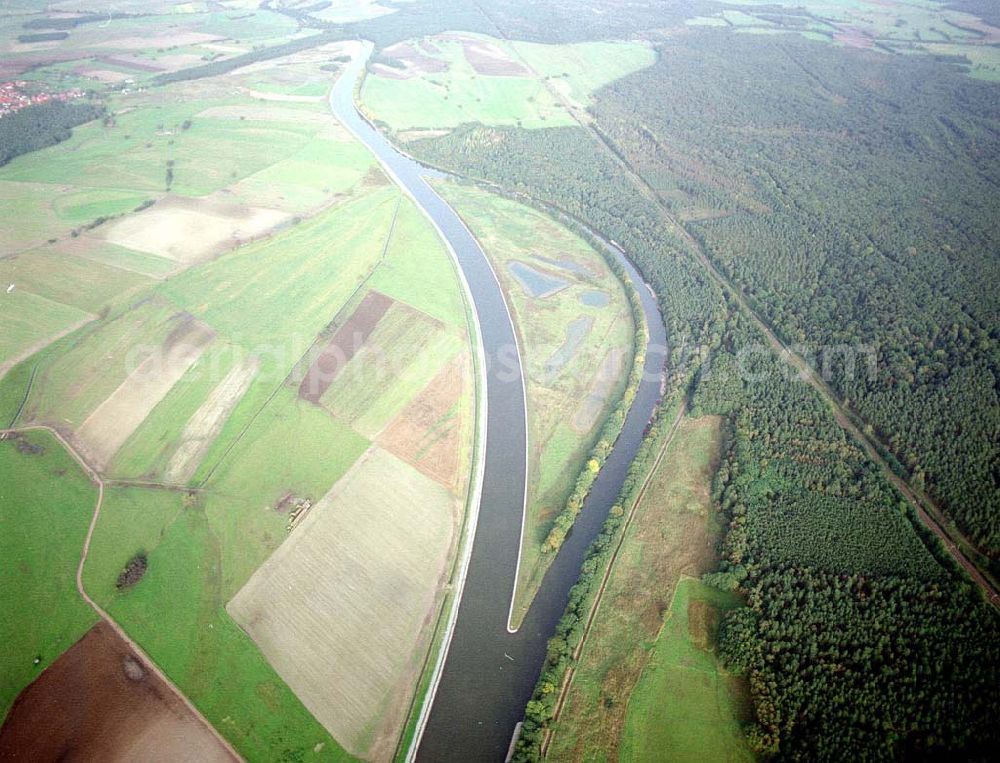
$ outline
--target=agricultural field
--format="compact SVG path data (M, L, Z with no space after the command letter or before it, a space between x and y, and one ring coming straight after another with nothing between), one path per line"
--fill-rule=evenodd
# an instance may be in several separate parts
M569 230L530 208L465 185L441 184L438 189L466 221L492 261L515 321L526 379L529 455L527 508L514 620L518 623L540 584L550 558L542 554L542 546L555 516L563 508L606 415L622 391L631 366L634 325L624 287L597 252Z
M97 489L55 438L44 432L35 432L0 441L0 556L4 561L4 572L0 579L0 641L4 646L0 653L0 717L5 716L18 694L86 632L98 619L79 595L74 584L83 544L97 498Z
M159 74L227 58L249 51L255 46L279 43L305 34L292 19L278 13L256 9L253 15L212 10L189 3L163 3L117 2L110 11L107 2L48 3L49 20L58 23L80 13L94 14L67 30L64 39L40 41L18 40L22 34L51 31L44 26L26 30L20 24L26 22L40 23L37 5L29 9L36 13L9 16L11 24L0 31L1 76L47 82L65 88L93 88L101 90L135 90Z
M227 606L231 615L253 637L276 670L317 717L351 753L367 759L390 759L417 680L430 632L424 625L432 620L440 604L441 584L462 506L447 489L385 451L374 447L311 509L290 538L257 571Z
M360 97L372 115L395 131L416 131L454 128L464 123L477 122L487 125L515 125L526 128L557 127L577 124L569 108L585 108L595 90L622 76L653 63L655 55L650 47L639 43L598 42L563 45L546 45L504 41L480 35L450 33L398 43L381 51L364 82Z
M233 757L217 739L158 676L147 671L128 646L106 623L100 622L68 650L20 697L0 730L0 758L9 759L56 760L71 758L102 760L126 759L147 761L188 759L216 763L232 761Z
M232 75L115 96L109 121L81 126L63 143L19 157L0 169L0 193L19 200L33 226L0 258L1 318L9 329L0 348L0 399L17 426L52 425L110 482L82 577L87 589L247 759L350 759L349 750L391 755L407 716L451 571L466 502L476 399L466 307L454 266L431 226L329 114L323 97L334 75L325 67L343 48L329 47L243 68ZM365 596L371 609L352 622L338 620L381 668L372 683L359 671L363 662L330 641L312 643L307 630L286 634L313 644L288 655L264 631L226 612L236 596L250 608L303 613L309 603L267 586L254 573L305 564L333 600L347 602L406 547L414 552L380 599ZM370 301L385 301L384 315L358 343L353 361L312 398L301 390L327 347ZM5 689L5 705L95 621L82 615L50 636L29 630L23 640L45 660ZM319 663L343 671L341 686L325 687L358 698L350 716L331 718L320 687L299 681ZM333 532L354 556L349 570L318 546L324 523L345 521L345 499L355 518ZM62 468L37 474L12 461L36 489L71 488ZM83 538L66 526L59 536L73 550L69 594ZM122 585L121 570L140 555L147 563L138 580ZM42 683L25 708L50 707ZM407 608L398 607L399 575L408 580ZM15 505L29 506L38 499L17 493ZM88 498L82 527L85 532L95 500ZM46 602L69 619L74 608ZM420 494L401 507L399 492ZM5 536L30 548L18 530ZM423 531L427 543L410 544Z
M710 15L693 17L684 22L690 26L729 27L740 33L757 34L796 34L811 39L843 46L906 53L920 52L965 59L969 76L994 81L1000 80L1000 32L972 13L959 10L953 4L932 0L813 0L809 3L765 0L737 0L730 4L742 6L743 10L727 9Z
M686 607L690 586L701 586L683 576L696 576L715 568L720 523L710 495L712 477L721 458L721 418L713 416L683 419L640 500L609 574L606 590L574 671L548 752L551 760L578 760L583 753L625 759L625 744L635 744L646 709L654 704L673 707L678 704L648 688L655 679L658 689L668 680L659 675L664 669L687 676L680 687L669 686L669 692L695 691L703 674L714 676L708 708L715 712L717 697L728 702L728 683L720 676L708 643L688 647L687 610L671 615L671 600ZM693 750L679 746L690 738L705 738L704 759L720 760L739 759L729 757L725 745L709 749L705 728L694 728L681 717L658 739L670 742L679 760L697 760ZM688 673L675 652L683 647L698 655L698 674ZM708 724L716 722L700 704L695 718ZM642 760L655 760L655 746L640 751ZM732 745L739 741L735 722L728 727ZM656 720L657 729L668 728Z

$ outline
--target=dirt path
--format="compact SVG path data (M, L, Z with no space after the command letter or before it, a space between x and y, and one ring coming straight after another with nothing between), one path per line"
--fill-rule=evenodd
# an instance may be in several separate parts
M158 677L188 709L212 734L231 756L233 760L244 760L233 747L202 714L198 709L178 688L171 680L110 615L91 598L84 588L82 577L92 538L98 522L103 502L105 485L99 474L93 469L59 432L49 426L33 425L12 429L0 430L0 437L5 438L11 435L21 434L30 431L46 431L56 438L85 472L98 489L98 495L93 514L84 543L76 575L76 587L81 597L132 651L145 667Z
M647 471L640 488L629 508L629 512L607 566L591 608L579 642L572 656L573 663L579 660L590 633L616 562L636 513L652 481L655 474L666 454L688 409L687 400L683 400L668 433L652 465ZM575 673L575 669L571 663L560 687L559 696L554 707L552 721L541 746L541 757L544 758L551 743L554 733L554 725L558 720L570 690Z

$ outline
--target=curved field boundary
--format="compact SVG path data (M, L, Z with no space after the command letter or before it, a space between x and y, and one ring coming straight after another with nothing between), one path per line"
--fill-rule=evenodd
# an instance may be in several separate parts
M20 428L0 430L0 439L31 431L45 431L55 437L63 447L81 467L98 489L98 495L89 527L85 539L76 573L76 585L79 595L98 615L128 646L133 652L175 695L187 708L211 733L235 761L243 759L228 740L217 730L159 667L106 611L92 599L86 591L82 579L84 567L88 557L91 541L97 525L103 503L105 483L97 472L57 430L43 425L33 425Z

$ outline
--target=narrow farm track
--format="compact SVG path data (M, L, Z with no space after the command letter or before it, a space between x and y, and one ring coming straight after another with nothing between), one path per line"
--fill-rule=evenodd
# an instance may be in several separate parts
M143 665L161 680L202 724L207 728L234 760L244 760L237 751L216 729L170 679L127 633L99 604L90 597L84 586L82 578L92 539L99 519L104 497L105 483L100 476L59 432L53 428L42 425L33 425L12 429L0 430L0 439L32 431L45 431L55 437L85 472L98 489L98 496L82 549L80 560L76 573L76 585L79 595L98 615L128 646Z

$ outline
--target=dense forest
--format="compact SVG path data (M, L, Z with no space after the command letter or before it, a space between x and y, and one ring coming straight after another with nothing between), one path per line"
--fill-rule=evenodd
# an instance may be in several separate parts
M919 487L921 481L984 547L998 542L1000 425L996 383L999 265L993 248L999 233L996 87L973 81L947 63L926 58L899 59L789 39L777 42L720 33L693 33L661 46L658 63L603 90L591 110L596 128L496 129L473 125L407 147L427 161L557 206L622 244L661 297L675 363L703 358L706 345L716 347L692 395L694 411L727 415L730 438L715 490L728 521L717 585L740 590L749 604L724 623L721 649L729 664L749 677L757 718L750 739L761 752L785 760L868 760L981 753L1000 742L1000 620L873 464L837 423L820 395L762 348L767 342L704 274L670 221L677 220L784 340L821 362L823 347L835 350L825 376L847 403L895 453ZM528 714L519 759L532 760L551 711L553 685L564 671L602 554L596 546L556 635ZM852 373L845 346L859 350ZM604 544L619 521L613 512Z
M737 316L695 391L692 407L698 412L727 414L730 433L726 456L715 478L715 495L728 521L721 571L710 576L710 583L744 592L749 606L727 616L721 629L720 652L730 667L747 675L758 719L749 735L752 746L781 760L881 760L959 754L975 758L1000 743L1000 617L942 553L936 540L924 533L880 474L834 422L830 411L813 389L786 371L775 357L743 352L761 339Z
M69 138L73 127L103 116L105 109L101 105L84 101L53 101L47 103L35 104L8 115L0 119L0 166L20 155L52 145Z
M767 44L734 35L700 35L662 48L656 65L611 85L595 107L598 124L701 243L711 259L751 300L756 310L786 342L811 352L858 346L875 350L878 368L872 373L863 363L830 363L826 379L894 454L918 487L924 486L973 540L996 558L1000 553L1000 302L997 298L1000 268L995 246L1000 237L1000 110L996 85L978 82L931 57L896 57L844 50L791 37Z

